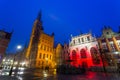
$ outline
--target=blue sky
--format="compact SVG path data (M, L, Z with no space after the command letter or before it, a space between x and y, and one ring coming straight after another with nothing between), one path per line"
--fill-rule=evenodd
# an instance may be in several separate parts
M90 31L91 30L93 34L100 35L101 33L101 29L104 25L112 27L114 31L118 31L118 26L120 26L120 1L118 0L74 0L0 0L0 29L3 29L7 31L12 31L13 28L14 30L14 32L8 48L7 50L8 52L12 52L16 51L16 46L19 44L23 45L27 42L29 42L29 40L31 33L33 24L37 16L39 11L42 10L42 18L44 30L45 33L51 34L53 31L55 34L55 41L58 42L65 43L63 42L68 42L69 39L71 34L75 35L79 35L80 33L81 32L86 33Z

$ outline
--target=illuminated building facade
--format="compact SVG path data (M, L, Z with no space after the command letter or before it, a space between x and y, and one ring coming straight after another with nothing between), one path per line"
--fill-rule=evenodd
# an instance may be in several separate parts
M10 69L13 63L14 55L12 54L8 54L3 58L2 63L2 65L0 65L4 68L2 69Z
M0 30L0 63L2 59L5 54L7 48L11 38L12 33L6 32L4 30Z
M68 64L67 61L69 58L69 45L65 43L64 45L63 45L59 43L58 43L56 47L55 48L55 53L54 58L55 56L56 68L58 66L59 68L60 65L64 65Z
M69 63L73 66L78 67L82 67L89 68L93 66L100 66L98 67L102 66L102 64L99 51L98 50L98 43L96 38L91 35L91 33L87 33L89 34L83 34L76 36L72 37L74 36L71 36L71 40L69 44L70 56L71 63Z
M62 53L63 59L63 64L68 64L68 61L66 60L69 60L69 44L65 43L64 42L63 51L63 55Z
M59 42L55 48L55 53L54 57L55 57L56 66L62 65L63 60L62 57L63 51L63 47Z
M101 48L103 52L104 50L104 55L106 58L106 63L107 61L106 66L116 66L118 62L119 64L120 60L120 33L115 32L114 33L110 27L107 27L105 26L102 31L102 36L98 38L98 42L100 47L100 50Z
M41 12L40 12L37 18L34 23L31 36L30 39L29 45L28 48L26 55L26 56L29 60L30 64L30 67L35 68L44 68L46 67L53 68L55 64L54 65L53 57L54 49L53 51L54 43L54 33L51 34L53 35L49 35L45 33L44 34L41 18Z

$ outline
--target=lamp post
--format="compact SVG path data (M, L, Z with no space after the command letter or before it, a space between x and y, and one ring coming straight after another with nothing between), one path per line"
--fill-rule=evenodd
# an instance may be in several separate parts
M16 55L16 53L13 57L13 62L11 68L9 72L9 76L13 75L12 74L14 64ZM23 46L19 45L17 46L17 50L20 50L22 47ZM18 65L19 65L19 64L18 63Z
M17 52L16 53L19 53L22 48L21 44L20 46L19 44L17 47ZM22 59L18 59L18 64L17 68L19 65L19 60L20 60ZM18 55L19 55L20 54L18 54Z
M13 62L11 68L9 72L9 76L13 75L12 74L13 67L14 63L16 54L15 56L14 54L13 58Z

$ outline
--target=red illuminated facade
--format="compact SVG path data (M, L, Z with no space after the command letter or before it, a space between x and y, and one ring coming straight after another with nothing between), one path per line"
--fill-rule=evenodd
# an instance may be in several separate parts
M102 66L102 64L100 54L98 50L99 46L98 48L98 43L96 38L91 35L91 33L87 33L89 34L83 34L76 36L72 37L74 36L71 36L71 40L69 44L70 56L70 60L73 62L69 63L73 66L78 67L82 67L89 68L93 66L98 66L98 67Z

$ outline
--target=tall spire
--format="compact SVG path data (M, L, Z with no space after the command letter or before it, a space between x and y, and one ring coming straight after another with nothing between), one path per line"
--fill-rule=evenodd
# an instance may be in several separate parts
M38 29L39 28L40 30L44 30L42 24L42 19L41 21L42 15L42 11L40 10L38 14L37 19L38 20L36 25Z
M40 10L39 14L38 12L37 20L41 21L42 11Z

